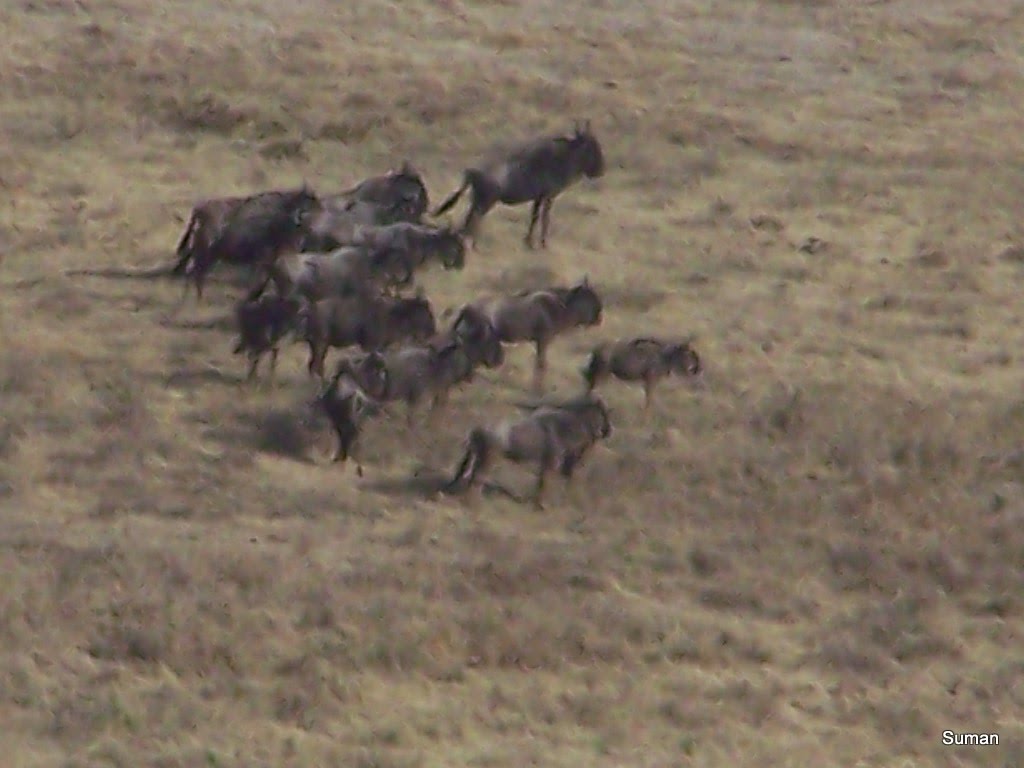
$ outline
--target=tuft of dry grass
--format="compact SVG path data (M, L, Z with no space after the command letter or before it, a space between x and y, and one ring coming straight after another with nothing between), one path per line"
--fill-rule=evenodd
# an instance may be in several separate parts
M179 0L171 8L132 1L19 0L0 9L8 44L0 57L0 491L0 712L11 766L456 766L1019 765L1024 703L1013 649L1024 627L1024 500L1017 283L1021 276L1021 12L1005 3L783 1L358 3ZM575 392L585 351L600 339L655 332L692 334L707 366L706 387L666 386L648 415L635 388L608 384L615 432L541 514L505 495L442 500L423 490L454 465L470 427L511 414L528 385L532 350L511 349L507 365L454 395L446 419L408 431L400 414L370 423L359 445L367 477L325 462L327 427L312 415L303 348L284 349L277 386L244 387L225 316L239 287L218 274L206 305L165 322L181 288L169 281L66 276L65 270L167 263L194 200L310 181L317 190L335 191L408 158L423 172L435 203L458 183L463 168L498 145L591 118L610 166L604 179L575 187L555 203L548 251L522 249L527 209L495 209L464 272L423 275L437 312L475 297L590 276L607 301L604 326L554 343L550 388ZM943 748L945 729L1000 733L999 748ZM527 472L499 465L493 479L516 495L528 486Z

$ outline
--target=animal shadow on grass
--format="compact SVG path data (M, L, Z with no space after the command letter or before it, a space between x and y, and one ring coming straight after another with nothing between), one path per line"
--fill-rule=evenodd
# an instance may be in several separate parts
M241 411L231 424L219 426L208 432L208 436L225 445L235 449L241 446L258 452L292 460L305 465L317 464L309 453L314 436L312 421L296 408L277 408L268 410L256 409Z
M182 387L192 389L198 388L211 383L238 387L245 383L245 377L240 373L230 373L211 366L207 367L176 370L168 374L157 375L155 378L163 385L171 387Z
M229 315L220 315L222 316L201 320L183 320L179 321L166 317L162 317L159 321L160 325L165 327L183 330L202 330L235 331L235 320L233 316Z
M453 499L470 498L472 494L446 491L446 486L451 482L451 473L448 471L424 468L415 469L411 476L385 477L367 481L362 484L366 489L386 495L400 497L418 497L432 499L445 497ZM481 491L484 496L502 496L521 503L529 500L490 480L486 480L481 483Z

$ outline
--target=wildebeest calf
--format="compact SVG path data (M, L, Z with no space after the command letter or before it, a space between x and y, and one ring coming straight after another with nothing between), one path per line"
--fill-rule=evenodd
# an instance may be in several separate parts
M529 415L516 421L507 421L495 427L477 427L470 432L465 453L452 479L444 489L450 493L464 490L481 480L483 475L491 466L495 457L500 456L515 463L534 463L538 469L534 500L535 507L542 507L546 475L556 469L568 482L586 454L597 442L610 437L612 429L607 408L601 399L593 395L585 395L561 404L537 407Z
M603 303L598 293L585 276L580 282L568 287L558 286L532 291L524 291L508 297L475 303L475 307L489 319L503 343L533 342L536 348L534 378L534 389L541 389L547 365L546 352L552 340L557 336L573 328L598 326L602 321Z
M653 401L653 390L658 381L670 375L698 375L702 369L701 359L688 340L670 340L648 337L642 337L603 344L595 348L590 354L582 372L588 393L592 391L610 376L628 382L643 381L645 395L645 408L649 408Z
M258 365L266 351L271 353L270 372L270 379L273 380L281 341L294 326L298 316L301 304L300 299L275 296L267 294L256 298L247 297L236 304L235 316L238 333L238 340L232 354L248 353L250 364L247 381L251 381L256 375Z
M306 304L300 315L300 332L310 347L309 373L324 378L324 360L329 347L342 348L356 344L365 351L376 351L402 340L422 341L436 333L436 321L429 302L425 297L399 298L388 296L334 296Z
M583 125L577 124L571 134L540 137L514 147L504 155L491 158L464 171L462 185L436 209L434 216L441 215L452 207L467 189L471 191L470 206L461 229L463 233L475 240L480 221L498 203L513 206L532 201L530 221L524 241L529 248L533 248L533 234L539 217L541 225L540 246L546 247L550 212L554 199L567 188L583 177L598 178L604 175L605 165L602 147L592 130L588 119Z

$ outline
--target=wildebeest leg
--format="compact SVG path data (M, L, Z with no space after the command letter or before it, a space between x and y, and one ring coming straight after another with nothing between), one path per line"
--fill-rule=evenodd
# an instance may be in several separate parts
M537 223L542 203L544 199L541 197L534 200L532 204L528 230L524 239L525 245L530 249L534 249L533 236Z
M418 398L412 398L407 400L406 419L407 426L410 427L414 426L415 412L418 402Z
M322 381L325 377L324 369L325 365L325 361L328 345L318 340L317 341L309 340L310 354L310 358L307 367L308 372L310 376L317 375Z
M269 380L272 385L275 379L277 362L279 351L277 346L273 346L270 351L271 356L270 361L270 365Z
M544 510L543 497L549 464L547 455L545 455L539 463L533 502L534 507L538 510Z
M536 391L540 391L543 387L544 379L547 366L546 355L549 340L546 334L537 337L535 340L535 359L533 387Z
M644 390L645 396L644 409L648 411L653 403L655 380L652 376L648 376L644 378Z
M255 379L260 358L260 354L252 350L249 355L250 361L250 365L246 381L247 384L251 382Z
M546 248L547 244L547 238L549 227L550 212L554 198L550 197L545 197L541 205L541 235L540 243L542 248Z

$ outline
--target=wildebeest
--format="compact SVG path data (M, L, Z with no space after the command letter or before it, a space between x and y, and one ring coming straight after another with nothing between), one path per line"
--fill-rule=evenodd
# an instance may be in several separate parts
M310 357L307 368L310 374L324 378L324 359L329 348L342 348L355 345L368 352L382 349L401 340L422 341L437 333L436 322L429 301L424 297L401 298L381 295L376 297L356 296L333 296L306 304L300 312L299 332L310 347Z
M648 337L641 337L632 339L615 341L597 346L590 354L582 372L587 392L591 392L610 376L626 382L643 381L645 395L645 408L649 408L653 401L653 390L658 381L670 375L698 375L702 369L701 358L693 348L690 340L670 340Z
M539 217L541 225L540 246L546 247L550 212L554 200L560 193L583 177L594 179L604 175L605 165L602 146L592 131L589 120L581 125L577 123L569 135L548 135L517 145L503 155L490 158L464 171L462 185L437 208L433 215L438 216L449 210L466 190L470 190L470 206L462 226L462 232L475 240L480 221L497 203L513 206L532 201L529 227L524 240L528 247L533 248L533 235Z
M459 384L473 379L474 366L465 342L458 338L438 347L421 343L408 343L380 351L370 352L350 365L354 378L367 393L381 402L406 402L407 424L412 425L417 406L428 397L432 400L430 413L435 416L447 398L449 390Z
M401 169L367 179L347 191L323 197L323 209L307 223L307 231L298 249L303 252L316 252L329 251L352 243L356 229L361 226L385 226L397 223L419 224L428 206L427 192L421 176L406 161Z
M189 279L196 285L197 298L201 300L205 277L215 264L223 262L265 269L283 254L296 250L301 239L307 219L320 208L320 202L313 190L304 184L300 189L289 191L279 199L269 200L263 205L242 205L229 215L219 234L207 247L195 250L186 268L186 296Z
M364 180L353 187L332 197L368 203L377 208L389 220L381 223L389 223L399 221L419 222L429 206L428 192L422 177L408 160L403 160L401 167Z
M380 250L362 246L347 246L328 253L295 254L281 258L266 268L263 289L272 281L279 295L301 295L311 300L317 300L333 296L375 296L393 288L407 285L412 282L412 270L403 254L392 250Z
M568 482L584 456L597 442L611 436L612 428L607 408L601 399L593 395L584 395L560 404L537 407L525 417L515 421L507 421L495 427L476 427L469 433L466 450L451 481L444 488L449 493L461 491L480 481L497 455L518 464L533 463L537 466L537 478L534 499L535 506L542 507L546 475L556 469Z
M603 309L602 300L585 276L581 281L569 287L557 286L531 291L523 291L511 296L476 303L475 307L490 319L502 343L533 342L535 347L534 389L542 387L547 364L547 348L556 336L573 328L598 326L602 321Z
M379 250L392 250L406 255L412 268L417 268L432 260L440 262L445 269L461 270L465 263L465 244L463 236L451 226L437 227L431 225L408 222L399 222L382 226L357 226L353 231L352 244L363 245Z
M324 386L317 398L317 402L325 413L337 437L337 447L331 458L332 462L346 462L351 455L366 417L376 415L379 411L379 405L353 380L347 361L343 361L330 381ZM356 456L356 469L359 476L363 474L361 463Z
M294 326L302 303L298 298L277 296L269 294L257 297L248 296L236 304L235 316L238 333L238 340L232 354L248 353L250 364L247 381L252 380L256 375L258 365L264 354L270 352L271 356L270 369L270 377L273 381L281 341Z

